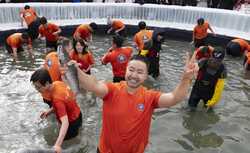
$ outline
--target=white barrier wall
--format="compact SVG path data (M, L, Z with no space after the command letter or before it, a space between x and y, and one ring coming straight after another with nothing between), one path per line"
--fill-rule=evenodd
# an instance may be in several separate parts
M135 25L141 20L147 21L147 24L152 26L167 27L179 29L192 30L195 25L198 18L202 17L209 21L210 24L217 34L244 38L249 40L250 33L250 16L239 12L227 10L184 6L186 7L178 6L158 5L148 4L142 5L131 3L26 3L35 8L39 16L44 16L51 20L61 25L66 25L79 24L85 22L95 21L99 23L105 24L107 16L124 20L125 23ZM19 13L20 9L24 7L25 4L13 4L9 3L0 5L0 31L16 28L20 28L20 20Z

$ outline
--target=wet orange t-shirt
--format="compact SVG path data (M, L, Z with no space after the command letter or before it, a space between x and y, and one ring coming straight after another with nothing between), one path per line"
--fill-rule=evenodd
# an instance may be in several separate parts
M195 38L198 39L202 39L206 37L207 37L208 33L207 31L209 26L209 24L210 23L206 22L204 24L200 26L198 25L196 25L193 31L194 35Z
M110 62L112 66L113 75L116 77L125 77L126 69L128 62L132 55L132 51L133 51L131 47L120 47L122 48L118 48L108 53L102 60L103 63L106 64Z
M37 19L37 15L34 9L31 8L29 9L24 10L26 9L22 9L20 13L24 19L27 25L29 25Z
M235 42L239 44L241 48L241 52L244 53L245 50L246 52L246 49L248 53L250 50L249 45L247 41L242 39L233 39L232 42Z
M143 153L148 143L151 120L152 115L154 108L158 108L158 103L161 92L149 90L141 86L137 90L134 94L127 93L127 85L125 81L118 83L107 83L106 85L108 88L108 93L103 99L103 122L100 139L99 145L99 149L101 153Z
M80 32L80 37L85 40L87 40L91 35L91 30L89 29L91 29L89 25L87 24L83 24L79 26L78 26L74 33L73 37L75 38L76 36L77 31L79 34Z
M52 92L51 90L52 105L54 109L54 111L59 122L60 122L60 118L66 115L68 116L69 123L74 121L79 117L80 113L80 108L77 104L75 95L71 89L65 83L61 81L56 81L52 83Z
M144 46L144 42L152 38L153 32L152 30L143 30L139 31L139 32L135 34L134 38L134 42L135 42L139 49L140 50L142 50Z
M124 23L122 21L118 20L114 20L112 23L112 28L115 30L121 29L124 25Z
M47 69L52 80L52 82L56 81L60 81L62 80L61 76L60 65L58 56L56 52L52 52L48 54L47 54L45 58L44 67L46 69ZM48 101L52 101L51 100L50 92L46 91L42 93L41 92L42 97Z
M77 54L73 51L70 52L70 57L71 59L76 61L76 62L80 64L80 66L79 66L81 70L87 70L89 66L94 64L94 59L92 54L89 50L86 54Z
M15 33L11 35L7 38L7 40L6 41L9 46L13 48L17 48L21 47L23 42L22 43L22 39L21 36L22 38L22 33ZM32 45L31 39L28 40L28 45Z
M59 27L57 25L50 23L49 22L46 29L45 26L41 25L39 27L39 32L42 36L47 37L45 38L49 41L57 41L59 37L58 35L53 35L53 33L59 30Z

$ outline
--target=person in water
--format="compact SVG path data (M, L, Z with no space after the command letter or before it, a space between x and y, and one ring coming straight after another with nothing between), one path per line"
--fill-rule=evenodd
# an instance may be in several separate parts
M198 66L195 62L194 58L191 59L187 58L185 67L180 82L172 92L166 93L159 91L147 89L142 85L148 76L148 63L144 57L136 55L129 61L126 69L125 80L118 83L99 81L93 76L85 73L79 68L77 63L73 61L77 70L80 84L87 90L94 93L99 97L103 99L102 129L97 152L102 153L143 153L148 143L151 120L154 109L159 108L168 108L182 101L187 95L190 84L193 77L198 70Z
M144 46L144 43L152 38L153 32L152 30L147 30L146 27L146 23L144 21L140 21L138 24L139 29L140 31L136 33L133 39L138 49L138 51L139 51L143 50Z
M25 32L23 33L17 33L11 34L11 35L7 37L5 44L6 49L8 52L9 53L13 56L14 61L17 61L18 60L18 56L17 53L24 51L23 46L24 44L28 44L28 51L31 57L34 59L33 51L32 47L32 43L30 38L28 34Z
M57 50L59 35L61 33L61 29L56 24L52 23L48 23L46 18L44 17L43 16L40 20L41 25L39 27L39 37L37 38L45 37L46 41L46 47L49 48L54 48L54 50Z
M94 58L91 52L88 50L88 46L82 41L74 41L73 44L73 49L70 53L70 57L71 59L76 61L78 63L81 70L88 74L91 74L91 67L93 67L94 63Z
M82 41L86 44L88 45L88 43L92 41L92 33L95 32L93 31L97 29L97 24L94 22L89 23L91 24L82 24L77 27L73 35L73 42L76 41Z
M108 51L102 58L102 64L106 65L106 64L110 63L112 65L113 77L113 82L119 82L126 79L125 78L126 68L129 60L132 56L133 49L130 47L122 47L123 43L123 37L116 35L117 36L113 36L112 46Z
M219 101L224 88L224 83L227 76L227 71L225 65L223 64L223 60L225 55L224 51L213 50L211 58L200 60L199 63L199 71L196 79L192 89L188 104L191 110L194 111L201 100L203 100L203 101L205 105L203 106L210 108L214 107Z
M229 42L226 47L226 52L227 54L232 56L234 57L238 57L244 55L244 53L249 52L250 52L250 46L248 42L246 40L237 38L238 39L234 39Z
M28 28L28 33L30 37L32 40L37 38L39 34L38 29L40 25L39 18L37 15L36 11L31 7L29 5L25 5L23 9L20 12L21 22L21 26L23 26L23 22L25 22Z
M36 90L41 93L47 92L49 95L51 99L50 104L51 102L52 107L48 110L42 113L40 116L42 119L53 113L55 114L57 119L60 126L59 134L56 141L54 145L55 152L57 153L61 153L62 151L61 147L64 140L68 140L77 136L82 123L82 115L80 109L80 108L77 104L75 95L71 90L64 82L60 81L56 81L52 82L52 80L48 71L44 68L40 68L33 73L30 79Z
M197 20L197 24L194 28L193 31L192 42L194 43L195 47L196 48L200 48L198 47L203 46L207 45L207 44L208 28L214 35L215 37L215 34L213 30L208 22L203 19L205 18L200 18Z
M126 36L125 25L121 20L113 20L109 18L108 19L107 23L110 28L108 29L107 33L110 34L113 30L115 34L125 37Z

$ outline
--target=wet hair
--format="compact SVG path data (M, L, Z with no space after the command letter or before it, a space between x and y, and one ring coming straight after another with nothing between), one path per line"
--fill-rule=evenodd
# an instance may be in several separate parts
M93 30L93 31L97 29L97 24L95 22L91 22L89 25Z
M76 44L79 42L82 47L83 45L83 49L81 54L86 54L87 52L87 48L88 46L83 42L85 41L73 41L73 48L75 53L78 54L76 47Z
M150 39L144 42L143 50L144 49L145 50L149 50L153 45L153 41Z
M129 60L131 61L135 60L140 61L146 64L147 70L149 67L149 61L147 57L140 55L136 55L132 56L133 57Z
M144 21L140 21L138 24L139 29L141 30L146 28L146 23Z
M29 5L25 5L24 8L25 10L30 9L30 6Z
M29 38L29 36L27 32L23 32L25 33L21 33L23 34L21 35L22 39L28 40Z
M199 25L203 25L205 21L204 22L204 18L199 18L197 21L198 26Z
M43 85L44 87L47 82L49 83L52 83L51 77L50 76L48 70L45 69L45 68L41 68L37 70L31 75L30 82L38 82L42 85Z
M123 46L122 45L124 41L123 37L118 35L114 35L116 36L113 36L113 43L117 45L116 46L119 48Z
M47 20L44 16L40 18L40 24L47 24Z

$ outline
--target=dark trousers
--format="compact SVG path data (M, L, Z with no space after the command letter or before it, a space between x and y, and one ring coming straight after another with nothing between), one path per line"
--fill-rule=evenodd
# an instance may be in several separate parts
M150 61L149 66L149 71L148 69L149 75L152 75L152 77L156 78L160 75L159 64L159 57L149 57L149 63Z
M211 99L213 95L214 89L211 87L209 86L205 87L207 86L202 86L202 87L198 85L200 83L195 82L195 83L192 89L191 94L189 99L188 104L190 107L196 108L200 101L201 100L203 100L206 105L207 101Z
M199 48L201 46L206 46L207 44L207 37L206 37L202 39L195 39L194 42L195 48Z
M55 49L56 52L57 49L57 45L58 47L57 41L50 41L46 40L46 46L47 48L51 48Z
M33 40L37 38L39 34L40 19L41 18L37 18L37 20L36 20L29 25L28 27L28 31L27 31L31 39Z
M242 55L241 49L241 45L240 47L239 43L235 42L232 42L232 41L228 43L226 47L226 52L229 56L230 55L234 57L238 57Z
M69 123L69 126L65 137L64 140L68 140L77 136L79 132L79 128L81 127L82 123L82 114L80 111L80 114L78 118L74 121Z

